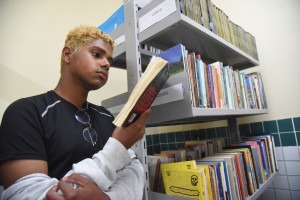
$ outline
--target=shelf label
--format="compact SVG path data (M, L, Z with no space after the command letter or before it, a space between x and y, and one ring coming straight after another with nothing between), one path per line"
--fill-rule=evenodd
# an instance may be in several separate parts
M143 16L139 18L139 27L140 25L139 31L141 32L148 28L154 24L158 22L171 14L176 11L176 5L175 0L165 0L160 4L150 11Z
M161 90L160 91L156 98L152 104L152 106L156 106L159 105L173 102L181 100L185 99L184 98L184 89L182 83L180 83L167 88L165 88Z
M116 39L115 40L115 46L117 46L124 42L125 42L125 35L126 34L122 35Z

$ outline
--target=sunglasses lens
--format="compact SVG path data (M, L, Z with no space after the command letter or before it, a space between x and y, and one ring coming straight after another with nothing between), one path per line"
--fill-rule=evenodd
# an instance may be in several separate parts
M90 122L90 118L88 114L84 111L77 111L75 114L76 119L80 122L85 124Z
M89 142L91 142L93 146L96 145L97 140L97 136L96 132L91 126L90 122L90 118L87 112L83 111L84 110L80 110L75 113L75 117L80 123L87 124L90 126L86 128L83 131L83 135L85 139Z
M91 127L88 127L83 130L83 135L85 139L89 142L91 142L93 146L96 144L97 140L97 135L95 130Z

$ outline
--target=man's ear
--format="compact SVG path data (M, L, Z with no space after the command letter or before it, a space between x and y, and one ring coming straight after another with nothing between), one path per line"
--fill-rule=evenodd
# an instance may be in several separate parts
M65 46L62 51L62 59L64 62L65 63L69 64L71 59L71 56L73 52L71 48L66 46Z

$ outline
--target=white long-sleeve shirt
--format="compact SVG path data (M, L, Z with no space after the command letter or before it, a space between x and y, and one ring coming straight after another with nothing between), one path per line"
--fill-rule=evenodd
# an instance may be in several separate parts
M136 157L134 152L130 149L127 150L119 141L113 138L110 138L102 150L95 154L90 158L85 159L73 165L71 170L65 175L68 176L75 173L88 178L92 181L113 200L123 199L138 200L142 199L144 183L144 172L143 167L139 160ZM50 177L44 174L36 173L21 178L12 185L2 192L2 200L30 200L34 199L41 200L45 197L46 193L54 186L58 184L58 180Z

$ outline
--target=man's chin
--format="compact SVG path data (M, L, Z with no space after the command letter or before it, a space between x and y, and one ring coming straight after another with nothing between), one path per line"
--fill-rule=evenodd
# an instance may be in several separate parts
M90 89L90 91L97 90L103 87L105 84L103 85L93 85Z

